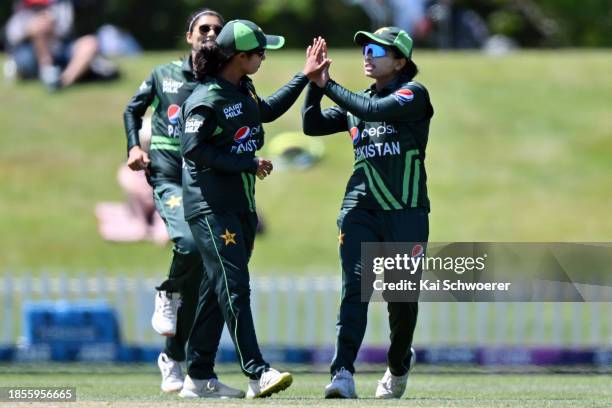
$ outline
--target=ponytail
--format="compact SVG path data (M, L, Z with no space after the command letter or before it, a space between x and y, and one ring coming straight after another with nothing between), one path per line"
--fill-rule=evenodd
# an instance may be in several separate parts
M193 65L196 76L199 81L203 80L205 76L218 74L232 56L219 47L219 45L214 41L206 41L196 53Z
M410 81L419 73L417 65L409 58L402 54L400 50L394 47L391 48L391 49L396 59L404 58L406 62L402 69L400 70L399 75L404 78Z
M414 62L410 59L407 59L406 63L400 72L401 75L407 77L408 80L412 80L418 73L418 68Z

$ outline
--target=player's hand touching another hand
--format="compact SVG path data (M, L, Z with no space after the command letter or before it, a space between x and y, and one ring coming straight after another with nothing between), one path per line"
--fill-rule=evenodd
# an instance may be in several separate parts
M325 41L322 37L318 37L313 40L313 45L308 46L306 54L306 62L303 70L303 74L308 77L311 81L320 76L321 72L332 62L326 58L326 51L324 54L323 50L326 49Z
M311 71L310 74L304 72L311 81L315 83L320 87L324 87L329 79L329 67L333 61L327 57L327 45L325 40L321 37L318 37L313 40L313 44L308 47L307 58L310 58L312 54L316 59L318 69Z
M270 174L273 169L273 165L271 161L266 159L260 158L259 159L258 166L256 174L259 179L262 180Z
M150 160L147 152L146 152L139 146L135 146L130 149L128 158L127 163L128 167L133 171L146 170L150 162Z

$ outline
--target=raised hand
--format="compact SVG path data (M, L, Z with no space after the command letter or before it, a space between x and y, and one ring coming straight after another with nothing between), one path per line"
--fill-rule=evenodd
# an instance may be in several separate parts
M313 70L308 74L304 72L311 81L315 83L320 87L324 87L329 79L329 66L333 61L327 57L327 45L325 40L321 37L318 37L313 40L313 44L307 48L307 60L315 57L317 65L316 64L317 69Z
M319 77L322 71L331 62L325 57L327 56L323 52L324 46L326 49L325 41L322 37L318 37L313 40L313 44L308 47L306 53L306 61L303 72L311 81L315 81L316 78Z

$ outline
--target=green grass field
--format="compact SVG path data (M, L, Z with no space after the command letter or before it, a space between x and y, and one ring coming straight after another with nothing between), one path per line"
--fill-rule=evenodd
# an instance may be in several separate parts
M10 366L0 366L0 387L76 387L77 403L70 404L56 403L56 407L69 406L98 407L119 405L133 407L190 405L204 403L208 405L228 407L252 405L279 406L342 406L359 407L382 406L425 407L573 407L609 407L612 400L612 391L609 387L611 376L597 375L538 374L534 375L506 374L502 375L465 373L449 374L435 374L423 372L417 367L409 382L409 387L404 399L392 401L380 401L373 398L377 380L381 374L375 370L356 375L356 387L360 399L348 401L322 399L322 390L330 378L324 373L294 372L294 383L288 390L269 399L256 401L216 401L208 400L184 401L173 395L161 395L158 386L158 374L153 366L111 366L105 367L81 365L77 366L51 366L47 368ZM219 378L230 386L246 389L246 377L236 372L235 367L220 367Z
M477 54L418 52L415 57L421 71L418 79L429 87L436 112L431 128L427 165L432 212L431 241L609 241L612 236L612 217L608 216L612 193L612 123L609 110L612 80L609 74L612 54L604 51L523 52L498 59ZM122 124L123 107L153 66L181 55L177 52L149 53L138 59L120 60L123 78L115 83L78 86L51 96L37 83L0 86L5 103L0 111L0 173L2 180L0 207L0 228L3 232L0 247L0 270L11 270L18 274L26 269L67 268L71 272L101 269L130 274L141 271L150 276L165 274L171 250L145 243L129 245L102 242L97 233L93 208L98 201L123 200L115 179L117 167L125 158L125 140ZM303 273L312 268L320 273L336 273L337 262L335 221L346 181L352 169L352 147L346 133L324 138L326 153L320 165L304 172L292 171L278 172L257 186L258 206L268 222L268 233L258 239L252 263L253 270L262 275ZM260 95L268 95L301 68L302 52L286 51L270 54L255 79ZM369 81L362 75L358 50L333 52L332 77L352 89L363 89ZM300 131L300 100L287 115L266 127L268 138L285 131Z

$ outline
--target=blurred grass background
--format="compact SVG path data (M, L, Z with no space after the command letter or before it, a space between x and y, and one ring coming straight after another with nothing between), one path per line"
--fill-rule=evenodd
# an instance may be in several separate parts
M612 195L612 120L610 115L612 54L606 51L528 51L495 58L476 53L451 53L419 52L414 56L421 72L417 78L429 88L436 113L432 122L426 165L432 210L430 217L430 241L611 241L612 219L609 214ZM153 66L181 56L181 51L159 53L146 53L142 58L121 60L122 80L112 83L85 84L51 95L38 83L0 86L2 93L0 154L0 268L18 274L28 269L66 268L70 271L101 269L132 273L143 270L149 276L165 274L171 255L170 247L161 248L149 243L115 244L103 241L98 235L94 207L98 201L124 200L115 178L118 166L126 158L122 116L124 106ZM315 269L320 274L337 272L337 232L335 220L353 161L351 141L345 133L323 138L327 150L321 163L308 171L279 171L257 185L257 206L267 222L267 232L257 240L251 269L260 275L299 274ZM266 97L303 67L302 51L270 52L255 80L259 94ZM358 50L333 51L332 78L353 90L365 88L370 82L363 74ZM285 131L301 131L300 100L284 117L266 126L267 138Z

